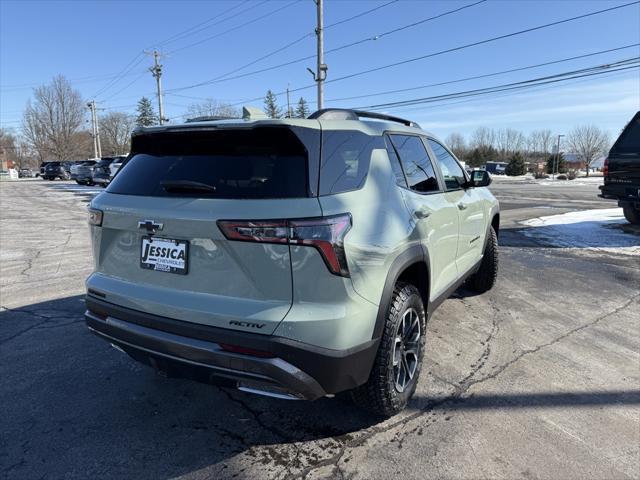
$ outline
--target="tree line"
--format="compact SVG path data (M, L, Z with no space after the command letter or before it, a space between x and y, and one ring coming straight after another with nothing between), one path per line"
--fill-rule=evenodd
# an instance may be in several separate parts
M489 162L506 162L510 165L506 174L522 175L529 169L537 172L539 163L544 163L546 172L551 174L553 162L556 164L556 171L564 173L568 170L562 153L558 156L557 147L558 135L548 129L534 130L527 135L512 128L496 129L480 127L473 131L468 140L462 135L454 132L446 137L445 142L459 159L464 160L470 167L480 167ZM573 153L583 162L588 174L593 162L606 153L610 147L610 139L607 132L594 125L578 125L566 134L560 144L560 149Z
M64 76L55 76L51 82L34 89L33 98L28 101L23 115L21 136L17 136L0 129L0 147L6 157L21 166L37 167L40 162L50 160L76 160L94 157L91 125L87 120L87 106L81 95ZM527 135L512 128L498 129L479 127L467 139L459 133L450 133L445 141L459 159L464 160L471 168L485 165L487 161L499 161L512 163L508 173L519 174L525 173L528 165L546 161L548 165L557 140L557 135L549 129L534 130ZM102 155L115 155L129 153L131 131L136 127L146 127L159 124L158 117L149 98L142 97L137 105L135 114L113 111L103 111L98 115ZM565 136L564 148L577 154L584 162L588 170L594 160L606 152L610 144L608 133L593 125L576 126ZM187 106L186 118L208 117L225 118L241 118L241 112L237 107L210 98ZM307 118L310 113L309 103L301 96L294 106L283 107L278 104L276 95L269 89L264 97L264 110L269 118ZM555 158L561 170L566 170L564 160Z

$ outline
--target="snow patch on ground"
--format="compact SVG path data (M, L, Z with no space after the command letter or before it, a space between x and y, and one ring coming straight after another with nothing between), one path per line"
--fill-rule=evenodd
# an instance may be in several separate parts
M524 235L530 238L538 239L549 245L562 248L585 249L593 251L640 256L640 232L634 234L634 228L625 219L621 208L576 211L557 215L540 217L520 222L524 227L532 227L523 230Z

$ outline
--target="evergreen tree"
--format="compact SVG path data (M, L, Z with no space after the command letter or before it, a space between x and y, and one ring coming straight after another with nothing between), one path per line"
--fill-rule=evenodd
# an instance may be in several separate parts
M297 118L301 118L303 119L308 117L310 113L310 109L309 109L307 101L302 97L298 100L297 106L295 111L295 115Z
M282 110L277 104L276 95L270 90L268 90L264 100L265 108L266 115L270 118L282 118Z
M479 167L485 165L487 161L494 161L498 158L498 153L496 149L491 146L478 146L469 152L465 157L465 161L472 167Z
M554 162L558 161L555 165L555 173L566 173L567 172L567 168L564 156L561 152L558 159L557 155L553 154L548 157L546 164L546 171L549 175L553 173L554 166Z
M136 110L137 112L137 116L135 122L136 126L141 127L146 127L156 125L158 122L158 118L155 113L151 101L146 97L142 97L138 103Z
M508 164L505 169L505 174L508 176L518 176L526 174L527 170L526 164L524 158L520 152L516 152L510 159Z

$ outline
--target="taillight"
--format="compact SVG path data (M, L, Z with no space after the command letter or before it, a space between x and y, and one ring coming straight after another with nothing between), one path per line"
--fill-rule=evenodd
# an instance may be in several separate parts
M221 220L217 222L219 227L227 239L241 241L311 246L317 249L321 255L330 272L337 275L348 277L349 273L344 247L344 238L352 226L351 214L341 214L333 216L304 219L263 221L231 221Z
M609 160L607 157L604 162L603 171L603 176L608 176L609 172Z
M96 209L92 208L88 208L88 221L90 225L100 226L102 225L103 213L101 210Z

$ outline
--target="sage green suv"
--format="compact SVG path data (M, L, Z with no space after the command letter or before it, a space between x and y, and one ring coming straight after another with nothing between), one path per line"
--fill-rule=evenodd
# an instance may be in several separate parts
M475 171L469 176L444 144L411 121L373 113L339 109L320 110L306 119L268 119L259 110L244 108L244 119L198 122L140 129L132 135L131 152L106 190L92 200L89 211L95 270L87 280L86 322L90 330L133 357L168 376L178 376L282 398L311 400L349 390L356 403L386 417L402 410L416 389L425 350L426 323L436 307L463 283L480 293L492 288L497 277L499 204L487 188L491 180L487 172Z

